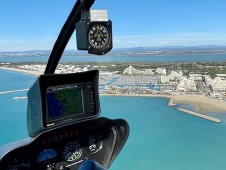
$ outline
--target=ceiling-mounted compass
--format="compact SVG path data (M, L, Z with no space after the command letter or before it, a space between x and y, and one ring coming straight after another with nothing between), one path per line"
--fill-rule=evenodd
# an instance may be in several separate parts
M91 53L100 54L105 54L111 50L112 48L112 35L110 28L111 30L111 22L106 22L108 23L92 23L89 29L88 34L88 49Z
M86 12L82 13L82 17L81 21L76 24L77 45L78 50L88 50L89 53L99 55L103 55L109 52L112 48L112 23L108 18L107 11L103 10L91 10L90 12Z

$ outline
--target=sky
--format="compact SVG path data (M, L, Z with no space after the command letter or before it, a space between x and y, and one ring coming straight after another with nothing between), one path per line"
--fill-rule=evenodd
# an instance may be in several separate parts
M226 45L226 0L97 0L91 9L108 9L109 17L113 23L113 44L114 48L145 47L168 46L185 46L208 45ZM60 31L76 0L68 0L66 1L60 0L0 0L0 51L13 51L36 50L51 50ZM73 35L66 49L76 49L76 37Z

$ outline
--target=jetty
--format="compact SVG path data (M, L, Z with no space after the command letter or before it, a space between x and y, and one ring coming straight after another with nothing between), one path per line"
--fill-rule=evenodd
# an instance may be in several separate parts
M30 89L20 89L22 90L18 90L6 91L0 92L0 95L11 93L17 92L28 91Z
M27 96L25 96L19 97L17 96L13 98L14 100L27 99Z
M168 104L168 106L175 106L177 105L173 103L173 96L172 96L169 101Z
M208 120L216 123L221 123L222 121L218 119L208 116L198 113L188 110L181 108L176 109L178 110L185 113L195 116Z

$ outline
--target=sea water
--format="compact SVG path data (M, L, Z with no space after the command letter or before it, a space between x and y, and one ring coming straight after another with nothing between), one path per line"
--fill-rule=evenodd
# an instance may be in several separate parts
M137 55L123 56L113 56L109 55L105 56L95 56L91 55L83 56L64 56L62 57L61 62L209 62L222 61L226 61L226 54L207 54L203 55L145 55L141 56ZM0 56L0 62L44 62L48 61L48 56L19 56L21 57L15 56Z
M26 122L26 109L27 101L26 99L18 100L12 99L17 96L22 97L26 96L26 91L23 92L19 92L4 94L0 95L0 146L10 141L14 141L23 138L27 137ZM8 71L0 69L0 92L6 91L10 91L30 88L35 79L35 77L25 74L23 74L15 72Z
M112 165L110 169L114 170L124 169L135 170L139 169L168 170L224 170L226 166L226 113L210 113L216 118L220 118L223 122L218 124L180 112L174 107L167 107L168 99L160 98L138 97L107 97L101 97L101 116L107 117L115 119L120 118L127 120L130 126L130 135L128 141L123 149ZM0 146L6 143L27 137L26 122L26 110L27 100L25 99L15 101L12 97L19 96L26 96L26 92L17 92L0 95ZM0 70L0 91L8 91L18 89L25 89L30 87L35 80L35 77L25 74L14 72Z
M106 97L101 97L101 116L107 117L115 119L120 118L127 120L130 126L130 135L128 141L123 149L110 168L111 170L126 169L135 170L140 169L169 170L224 170L226 166L226 113L206 113L223 121L222 123L216 123L186 114L177 110L176 107L167 107L168 99L160 98L138 97ZM27 99L16 100L12 99L17 96L26 96L26 91L0 95L0 146L6 143L17 140L22 139L27 137L26 115ZM188 57L184 56L177 57L163 56L145 56L121 57L93 58L65 57L62 61L76 60L89 61L142 61L163 62L178 61L225 61L225 55L219 55L215 56L192 56ZM29 75L0 69L0 92L29 88L35 80L35 77ZM7 58L1 57L0 62L40 61L46 61L47 57L41 57L34 58L30 57L12 57ZM189 109L194 109L192 106L184 105L179 106Z
M176 110L176 108L167 106L168 100L160 98L136 97L101 97L102 115L104 116L114 118L123 118L129 122L131 132L127 143L117 159L114 162L111 169L117 170L120 169L126 169L135 170L140 169L169 170L224 170L226 167L226 114L220 113L213 115L218 118L221 117L222 123L217 124L197 117L192 116Z

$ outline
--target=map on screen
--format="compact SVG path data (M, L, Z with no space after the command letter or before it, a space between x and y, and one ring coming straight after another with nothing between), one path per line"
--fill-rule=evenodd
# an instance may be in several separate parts
M81 88L74 88L70 89L65 89L53 91L48 91L46 95L47 103L47 113L49 121L50 121L67 117L74 116L78 115L83 114L83 108L81 92Z

